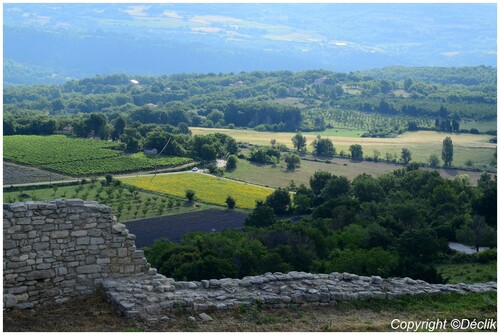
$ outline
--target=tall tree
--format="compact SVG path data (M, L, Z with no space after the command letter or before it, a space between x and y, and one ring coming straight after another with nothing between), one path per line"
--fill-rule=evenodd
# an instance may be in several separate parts
M119 116L114 122L112 135L112 139L115 140L119 138L124 132L124 130L126 126L126 120L124 116Z
M453 160L453 143L450 137L446 137L443 141L442 151L442 155L441 156L444 163L444 166L447 167L451 166L451 164Z
M351 153L351 158L354 160L361 160L363 159L363 155L362 146L358 144L352 144L349 149Z
M300 158L298 155L294 154L289 154L285 156L285 162L287 165L287 169L291 171L295 170L298 165L300 165Z
M401 156L401 160L403 163L403 164L407 165L411 160L412 159L410 150L407 148L403 148L402 151Z
M336 151L333 144L331 140L327 138L322 138L319 134L316 139L312 142L312 145L314 149L313 153L317 156L326 156L331 157L335 155Z
M306 146L307 140L305 136L303 136L300 132L298 133L292 137L292 141L294 148L297 152L304 152L306 148Z

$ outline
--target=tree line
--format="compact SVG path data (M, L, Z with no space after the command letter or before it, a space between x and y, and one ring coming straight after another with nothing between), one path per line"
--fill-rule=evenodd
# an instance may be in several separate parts
M277 190L264 201L257 202L255 209L248 215L243 231L226 230L216 233L189 233L177 244L162 238L144 250L148 261L162 273L180 280L198 280L211 278L238 277L276 271L284 272L293 270L326 273L334 271L370 275L410 277L431 282L445 282L446 278L438 274L434 266L437 260L453 260L453 253L446 244L451 241L458 241L475 246L496 246L496 182L485 172L481 177L477 187L472 187L468 176L460 176L452 180L444 179L436 172L405 168L377 177L362 174L352 180L323 171L316 172L310 179L308 186L302 185ZM290 219L291 215L301 217L298 221Z
M48 123L43 131L60 131L69 123L74 123L92 113L102 113L111 121L121 115L131 122L169 124L175 126L182 122L192 126L215 127L247 127L267 131L322 130L333 120L325 119L321 114L327 115L334 109L350 110L376 115L407 118L408 122L422 118L440 118L439 130L444 131L459 131L454 123L466 118L477 120L487 120L496 118L496 83L486 82L455 85L419 81L418 78L401 80L379 79L359 73L336 73L328 71L311 71L297 72L285 71L263 72L255 71L236 74L183 74L155 77L116 75L108 75L69 81L61 85L12 86L4 88L4 113L9 131L17 134L32 133L38 128L32 124L39 118ZM441 117L443 107L451 117ZM477 68L482 73L494 70L486 68ZM461 69L456 69L456 76L465 75ZM404 132L410 125L405 125L399 129ZM293 105L291 101L299 101L300 105ZM404 91L405 97L398 94ZM475 71L473 67L468 73Z

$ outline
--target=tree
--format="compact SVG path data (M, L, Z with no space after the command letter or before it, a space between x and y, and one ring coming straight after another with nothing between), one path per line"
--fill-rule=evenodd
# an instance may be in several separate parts
M354 160L361 160L363 159L363 155L362 146L358 144L352 144L349 149L351 153L351 158Z
M312 142L313 149L314 147L313 154L317 156L326 156L331 157L335 155L336 151L331 140L327 138L322 138L319 134L316 139Z
M330 173L326 171L320 171L322 170L318 171L317 171L310 177L309 184L314 194L315 195L319 195L324 187L325 187L327 183L332 177L331 173Z
M107 124L107 119L105 115L104 114L92 113L88 119L86 120L85 124L88 131L89 132L93 131L95 135L102 139L107 139L108 135L106 126Z
M337 176L333 175L322 190L320 195L325 199L336 198L345 195L349 194L350 190L350 182L346 177L342 176Z
M233 209L235 207L236 201L233 197L229 196L228 196L225 201L229 209Z
M277 222L276 216L273 209L262 201L257 201L255 209L251 212L245 220L245 226L263 227L267 227L272 225Z
M380 201L385 195L383 190L378 179L374 178L371 175L363 174L355 177L352 182L352 189L354 196L358 198L360 202Z
M473 219L456 232L456 236L458 241L465 244L474 246L479 253L479 246L489 246L493 245L496 240L496 234L495 230L486 224L484 217L476 215L474 215Z
M301 161L299 156L295 154L289 154L285 156L285 162L287 165L287 169L293 171L299 164L300 166L300 161Z
M126 125L126 121L124 116L119 116L114 122L113 126L112 139L115 140L119 138L124 132Z
M450 167L453 160L453 143L450 137L446 137L443 141L442 154L441 158L442 158L445 167Z
M428 161L430 166L432 167L436 167L440 165L439 164L440 162L437 154L431 154L429 157Z
M279 215L284 214L287 212L291 204L291 200L289 192L285 189L278 188L271 194L266 198L265 204L272 208L274 212Z
M303 152L306 150L306 146L307 140L305 136L303 136L300 132L298 133L292 137L292 141L294 148L297 152Z
M403 164L407 165L411 160L412 159L410 150L407 148L403 148L402 151L401 156L401 160L403 163Z
M177 125L177 132L183 134L191 134L191 131L188 126L185 122L182 122Z
M229 156L228 156L226 164L226 171L232 171L236 169L238 161L238 159L235 155L231 155Z
M188 189L185 191L185 195L188 201L191 202L194 200L195 196L195 191L190 189Z

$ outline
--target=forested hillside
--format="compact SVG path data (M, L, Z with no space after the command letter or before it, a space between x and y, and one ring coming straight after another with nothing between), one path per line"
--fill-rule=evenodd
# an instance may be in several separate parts
M101 138L111 137L113 124L121 117L128 126L135 122L142 124L159 124L177 126L181 123L191 126L216 127L246 127L264 131L304 131L340 127L360 129L371 137L388 137L410 130L422 129L449 132L479 132L471 127L460 126L470 121L481 122L496 120L496 68L482 67L444 69L398 68L400 74L396 77L396 69L390 68L371 71L372 77L364 73L353 74L318 71L293 72L289 71L263 72L244 72L237 74L180 74L157 77L111 75L68 81L61 85L13 86L4 88L4 134L52 134L71 124L75 131L94 113L100 113L105 127L98 132ZM76 135L86 137L91 129L84 129ZM481 130L495 135L496 127Z

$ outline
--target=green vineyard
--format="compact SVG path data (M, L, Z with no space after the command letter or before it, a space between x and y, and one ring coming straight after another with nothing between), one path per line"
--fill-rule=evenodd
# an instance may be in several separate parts
M63 135L43 136L16 135L14 136L4 136L4 159L7 160L48 169L74 176L103 174L108 173L115 173L174 166L191 162L192 158L180 157L163 157L153 158L140 153L127 156L120 151L112 148L116 148L116 142L110 142L91 139L69 138Z

